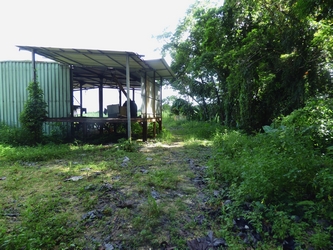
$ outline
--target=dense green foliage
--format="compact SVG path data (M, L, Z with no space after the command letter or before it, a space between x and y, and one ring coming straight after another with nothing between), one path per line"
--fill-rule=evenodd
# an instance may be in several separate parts
M332 193L333 189L333 160L330 149L333 144L332 135L333 108L332 101L328 100L310 100L305 107L295 111L290 115L277 120L270 126L264 126L265 133L261 133L251 136L246 135L238 131L227 130L216 135L214 141L214 155L210 161L209 176L212 187L226 190L227 197L233 201L225 218L243 217L250 221L260 233L268 239L274 239L278 242L288 237L293 237L299 246L306 247L315 247L315 249L328 249L333 243L331 238L333 217ZM230 223L223 226L224 230L231 230ZM247 205L249 210L240 209ZM267 230L263 231L264 224Z
M21 145L27 145L30 143L29 138L29 132L24 130L21 128L20 128L9 126L3 123L0 123L0 143L3 144L16 146Z
M31 140L32 144L40 143L42 139L43 135L43 124L48 113L46 109L48 104L43 100L44 95L43 91L40 87L39 83L36 81L29 83L27 90L29 94L28 99L25 104L22 112L20 115L20 121L23 128L25 130L29 133Z
M170 84L182 94L190 98L197 104L202 114L201 119L208 120L218 114L225 125L244 129L248 132L259 129L264 125L270 124L276 117L289 114L294 110L302 107L309 98L324 94L330 96L332 92L332 85L329 80L328 69L332 60L333 41L332 36L332 7L324 1L300 1L289 0L277 1L265 0L255 1L251 0L241 1L226 0L223 6L212 8L200 4L194 5L177 29L169 38L169 43L165 45L164 50L170 52L173 59L172 68L178 77Z
M317 98L313 99L310 99L306 104L304 108L293 111L290 115L279 119L276 119L273 124L273 127L277 128L281 126L285 126L293 129L294 133L300 135L306 139L311 141L313 145L315 150L318 150L322 153L326 153L333 144L333 99L327 98Z

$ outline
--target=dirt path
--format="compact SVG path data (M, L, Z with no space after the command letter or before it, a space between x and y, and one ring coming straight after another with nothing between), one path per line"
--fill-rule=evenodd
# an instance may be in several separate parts
M210 195L217 195L216 191L210 194L205 188L205 173L208 160L211 154L211 148L202 142L188 143L178 141L168 144L162 144L158 142L149 142L140 147L139 153L126 154L121 160L120 167L110 170L110 179L105 180L101 186L91 192L99 197L96 207L82 216L86 229L85 235L87 249L97 246L101 249L177 249L184 249L191 240L206 236L208 230L215 230L209 222L216 215L216 211L209 205Z

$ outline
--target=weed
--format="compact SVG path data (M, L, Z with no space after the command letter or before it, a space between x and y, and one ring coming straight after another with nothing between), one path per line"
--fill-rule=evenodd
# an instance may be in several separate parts
M119 149L120 149L127 152L133 152L137 151L138 147L137 143L129 140L127 140L123 138L118 140L118 145L117 145Z
M165 189L176 189L178 184L181 180L180 176L172 169L171 168L167 169L163 168L165 169L157 169L148 174L150 175L149 176L148 185L154 187L158 189L160 188Z
M155 199L151 196L149 196L148 199L148 216L155 218L159 217L161 213L161 208L157 203Z

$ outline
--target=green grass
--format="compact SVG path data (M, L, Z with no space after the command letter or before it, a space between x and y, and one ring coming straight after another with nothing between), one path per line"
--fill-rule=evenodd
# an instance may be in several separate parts
M303 246L318 249L329 249L331 242L333 212L332 207L332 158L328 155L320 155L301 137L295 137L285 131L247 136L238 131L230 131L215 123L178 121L166 116L163 122L163 133L153 140L146 142L120 140L118 144L108 145L50 144L31 147L0 145L0 244L0 249L102 249L106 240L116 248L121 245L124 249L158 249L163 241L178 249L187 249L186 241L205 236L209 230L213 230L216 237L222 237L226 239L230 249L244 249L248 247L241 242L233 228L233 219L242 215L261 233L264 240L258 243L258 249L282 249L282 240L290 234ZM272 229L270 234L264 232L262 228L263 222ZM200 177L206 184L199 186L192 181ZM79 181L67 180L74 176L83 176ZM227 198L233 201L229 206L224 205ZM204 219L201 224L196 221L200 216ZM244 203L251 208L244 211ZM87 214L97 216L92 219Z
M68 249L97 249L103 245L103 239L108 237L104 234L108 231L112 238L113 242L119 242L131 249L137 249L149 247L157 248L163 240L183 248L186 242L186 238L181 237L177 228L181 228L181 219L187 216L187 206L179 197L187 196L187 203L196 195L195 188L190 180L193 175L182 151L186 149L190 157L197 155L195 151L200 145L200 139L189 147L184 143L177 143L177 147L173 147L171 140L166 143L160 137L154 142L143 143L137 142L128 143L125 139L114 146L55 144L39 145L35 147L10 146L0 145L1 158L0 177L5 177L0 183L0 187L3 198L0 202L0 249ZM82 216L88 212L98 210L104 215L101 219L91 220L83 220ZM83 176L80 181L64 181L73 176ZM160 198L156 200L152 195L152 191L157 192ZM103 190L105 184L112 186L111 190ZM130 159L125 166L122 165L126 156ZM98 238L101 240L94 243L93 238ZM135 203L127 207L127 202ZM172 231L173 236L172 241L169 235Z

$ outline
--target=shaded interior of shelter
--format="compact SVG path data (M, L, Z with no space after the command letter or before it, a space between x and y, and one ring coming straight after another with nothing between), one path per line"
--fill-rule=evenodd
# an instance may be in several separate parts
M72 66L73 92L78 92L78 98L74 100L72 109L73 115L73 136L87 141L105 142L112 141L116 141L121 138L126 138L128 133L127 128L127 98L126 75L126 71L121 69L117 69L110 67L78 67ZM162 128L162 113L155 111L162 109L156 106L154 111L147 117L142 115L144 107L137 106L143 100L136 100L142 96L135 95L135 92L141 92L142 84L142 72L131 72L130 77L130 88L129 97L135 104L137 113L133 111L133 106L130 105L131 112L132 131L131 136L135 139L141 138L145 140L149 137L154 137ZM83 98L84 92L93 90L97 88L99 95L97 99L99 103L99 111L98 118L89 116L90 112L86 107ZM115 101L114 95L110 97L103 95L105 91L110 89L118 93ZM154 80L158 90L158 95L161 94L162 79ZM147 126L146 136L144 133L144 123L147 122ZM161 98L159 95L158 99L161 103ZM109 100L104 100L106 96ZM105 105L105 103L110 103L110 105ZM64 119L55 119L59 121ZM83 118L88 121L82 121Z
M83 99L83 91L88 91L94 89L98 89L98 91L101 87L103 92L110 89L118 92L117 100L116 103L121 107L127 100L126 75L126 71L112 68L113 67L72 67L73 87L73 92L77 92L78 94L73 103L73 108L76 112L72 115L77 116L83 116L87 111ZM141 92L141 75L133 73L130 76L130 91L129 96L132 101L136 101L135 92ZM101 105L99 108L99 113L103 112L105 117L106 108L104 97L99 95L98 101L100 101ZM115 104L115 99L111 101ZM101 113L99 117L103 117ZM75 102L79 105L74 105ZM103 106L102 101L104 101L104 105Z
M57 123L70 124L70 134L72 138L78 138L87 141L91 140L102 141L111 141L126 137L142 138L145 142L149 136L155 136L157 132L162 130L162 82L174 77L172 71L163 59L144 61L141 56L132 52L125 52L93 50L64 49L56 48L17 46L21 49L32 51L33 59L35 53L62 64L68 65L70 72L71 112L69 117L49 117L46 122ZM85 114L85 109L83 101L83 91L93 89L98 89L98 96L97 101L99 105L98 117L90 117ZM118 92L118 104L114 106L112 110L103 106L103 93L106 89L112 89ZM133 110L132 103L129 105L132 112L123 107L124 102L131 101L137 101L133 92L141 92L141 100L142 106L137 108L142 111L138 114L133 115ZM79 92L79 101L74 99L74 92ZM130 129L130 136L128 133L128 124L131 124ZM117 105L119 110L114 111ZM75 101L80 105L75 105ZM129 118L127 114L131 114Z

